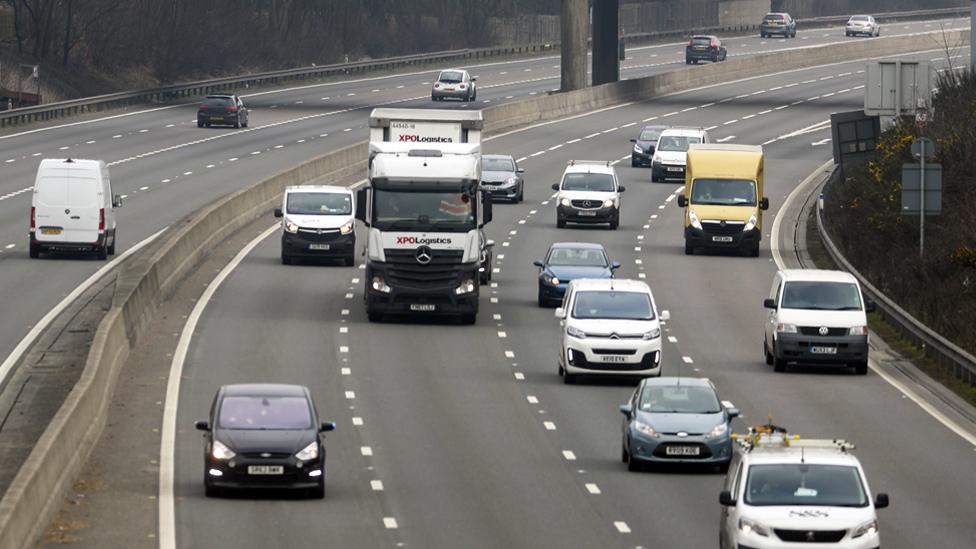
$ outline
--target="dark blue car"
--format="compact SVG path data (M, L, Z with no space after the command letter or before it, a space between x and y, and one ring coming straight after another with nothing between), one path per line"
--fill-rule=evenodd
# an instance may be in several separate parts
M552 244L544 261L535 261L533 264L540 269L538 284L538 302L540 307L559 305L562 300L569 281L582 278L595 279L612 278L615 270L621 265L617 262L610 262L606 252L602 245L593 243L564 242Z

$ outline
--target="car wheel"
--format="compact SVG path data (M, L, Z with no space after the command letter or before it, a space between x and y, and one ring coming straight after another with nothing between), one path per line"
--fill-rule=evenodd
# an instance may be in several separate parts
M875 37L879 37L880 35L880 27L876 29L875 33Z
M624 464L629 462L629 457L630 457L625 445L622 444L621 449L621 460Z
M774 365L774 359L773 355L769 352L767 344L764 337L763 348L763 352L766 365Z
M768 36L764 33L761 33L761 39L764 39Z
M855 375L866 375L868 371L868 361L858 362L853 364L855 371Z
M218 497L222 494L220 488L210 485L209 483L205 483L205 496L209 498Z
M367 315L369 322L377 323L383 321L383 314L379 312L369 311L368 310Z
M107 254L110 255L115 255L116 251L116 246L115 237L113 236L112 244L107 248Z
M323 499L325 496L325 487L324 482L313 488L309 489L308 493L310 498L317 499Z
M716 467L718 472L721 474L725 474L729 471L730 462L725 462L720 464Z
M577 382L577 375L568 373L564 371L563 376L563 381L565 385L575 385Z
M785 359L781 359L775 356L775 346L773 349L774 354L773 359L774 372L785 372L787 364L787 362Z
M291 256L283 253L281 255L281 260L282 264L286 265L290 265L292 264L292 260Z
M760 246L759 242L756 242L750 249L748 254L752 257L759 257L760 253Z
M247 128L249 124L249 115L245 115L244 122L243 120L242 127Z
M96 255L99 260L106 260L108 256L107 250L107 246L100 246L96 251Z
M632 157L632 161L631 166L636 168L637 167L640 165L636 159Z
M619 217L609 222L609 229L612 230L617 230L619 225Z
M197 123L197 127L199 128L203 128L205 125L204 121L198 119Z
M690 65L691 64L691 60L687 58L686 59L686 65Z
M537 295L538 305L540 308L544 308L548 306L548 301L545 297L541 287L540 287Z
M40 251L40 247L35 245L29 245L29 257L33 259L35 259L39 258Z
M476 314L465 314L460 316L460 323L463 325L472 325L476 323L477 318Z
M690 242L686 240L685 243L685 255L693 255L694 251L694 248Z
M345 266L354 266L355 264L355 257L354 255L350 255L344 258L344 262Z
M235 119L233 126L236 130L237 129L241 128L241 118L239 113Z
M556 225L557 223L557 228L563 228L567 225L565 219L561 218L562 217L557 216L557 220Z
M633 472L639 472L644 471L645 468L643 462L630 456L630 459L628 459L627 467L628 471Z

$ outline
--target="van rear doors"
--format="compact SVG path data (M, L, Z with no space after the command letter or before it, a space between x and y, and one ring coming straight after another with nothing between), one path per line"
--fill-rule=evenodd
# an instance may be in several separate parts
M104 193L102 189L101 176L96 163L59 161L55 163L42 163L35 183L33 204L36 228L35 239L40 242L80 244L95 244L105 227Z

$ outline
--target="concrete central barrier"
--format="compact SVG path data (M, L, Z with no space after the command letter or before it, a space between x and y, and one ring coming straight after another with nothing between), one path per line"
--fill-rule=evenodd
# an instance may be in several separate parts
M99 325L81 377L33 449L0 502L0 549L18 549L35 544L59 508L64 494L77 477L103 429L119 371L148 328L158 307L187 275L225 238L258 218L269 214L286 186L319 181L348 185L366 176L367 143L363 142L314 158L245 189L230 194L186 216L170 228L162 237L128 261L118 274L113 305ZM485 108L485 131L494 134L531 124L552 121L623 103L650 99L656 96L761 75L860 59L941 48L942 43L960 44L969 40L969 30L914 35L854 41L743 57L716 64L683 68L667 73Z

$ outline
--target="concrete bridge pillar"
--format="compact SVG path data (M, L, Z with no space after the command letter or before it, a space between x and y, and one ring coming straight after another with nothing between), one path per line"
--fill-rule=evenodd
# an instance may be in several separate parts
M592 82L594 86L619 80L618 36L619 20L619 0L594 0L593 5L592 38Z
M586 87L588 40L588 0L562 0L561 24L561 91L570 91Z

